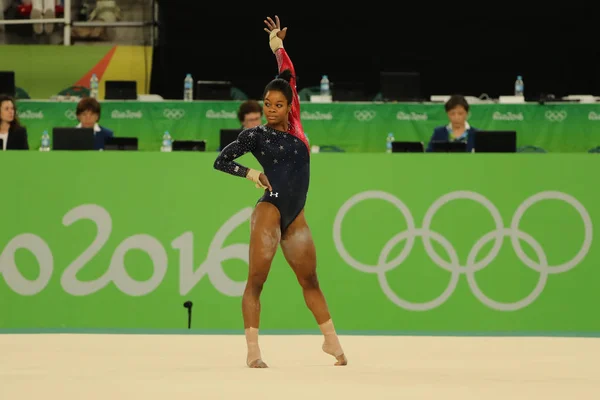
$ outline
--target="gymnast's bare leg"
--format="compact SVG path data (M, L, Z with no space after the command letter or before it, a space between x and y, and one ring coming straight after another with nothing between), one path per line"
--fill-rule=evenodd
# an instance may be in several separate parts
M347 365L347 359L344 353L334 328L325 298L319 286L316 270L316 251L310 230L307 224L303 210L286 230L281 241L281 245L285 258L295 273L302 288L306 304L314 316L324 336L323 351L335 357L337 361L335 365L340 366Z
M267 278L272 262L281 238L280 227L280 215L278 210L272 203L259 202L256 207L251 218L251 226L249 264L249 274L242 300L242 308L245 332L248 350L247 357L247 365L251 368L268 368L267 364L262 360L258 340L258 332L260 321L260 295Z

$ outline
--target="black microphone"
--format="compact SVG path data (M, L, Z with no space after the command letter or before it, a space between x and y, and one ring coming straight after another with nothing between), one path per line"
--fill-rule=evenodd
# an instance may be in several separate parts
M187 301L182 305L185 306L183 307L188 309L188 329L191 329L192 313L192 308L193 304L191 301Z

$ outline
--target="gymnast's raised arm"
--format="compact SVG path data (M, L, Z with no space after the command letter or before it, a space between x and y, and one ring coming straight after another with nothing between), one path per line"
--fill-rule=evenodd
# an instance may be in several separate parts
M290 70L292 76L289 82L293 92L292 111L291 109L289 120L290 124L302 132L300 120L300 104L296 86L296 75L293 63L283 46L283 39L285 38L287 31L287 26L282 29L278 16L275 16L275 22L269 17L264 21L268 28L263 29L270 34L270 47L276 57L279 74L286 70Z

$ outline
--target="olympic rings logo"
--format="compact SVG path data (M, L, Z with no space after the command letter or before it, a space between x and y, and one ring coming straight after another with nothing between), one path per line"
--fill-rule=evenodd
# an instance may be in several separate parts
M74 110L70 109L67 109L64 114L67 119L72 120L76 120L77 118L77 116Z
M591 248L593 228L591 218L584 206L574 197L558 191L547 191L538 193L525 200L516 210L509 227L505 227L499 212L492 202L480 194L469 191L455 191L442 196L433 203L427 211L424 218L422 228L417 228L408 207L400 200L391 194L380 191L367 191L355 195L345 202L336 215L333 232L333 238L337 251L347 264L362 272L377 274L380 286L387 297L398 306L413 311L424 311L433 309L446 302L455 290L461 274L465 274L470 288L477 299L490 308L502 311L512 311L521 309L533 303L541 294L547 281L548 275L562 273L572 269L580 263ZM381 199L393 204L403 215L407 223L407 229L399 233L387 242L380 254L376 265L366 265L353 258L344 246L341 237L342 223L348 211L357 204L368 199ZM584 240L579 252L570 260L559 265L549 265L546 254L539 243L531 236L519 229L521 218L529 208L541 200L562 200L572 206L580 215L584 224ZM427 254L437 265L451 273L450 281L447 287L439 297L425 303L412 303L399 297L390 287L385 274L403 263L411 251L417 237L421 237ZM442 235L430 229L433 216L444 205L457 199L466 199L475 201L486 207L492 216L495 224L495 229L482 236L471 249L467 258L466 265L461 265L456 251L450 242ZM516 255L526 266L540 273L539 281L533 291L523 299L512 303L504 303L493 300L484 294L475 280L475 273L487 267L499 253L505 236L509 237ZM535 252L539 261L531 260L522 249L520 239L528 243ZM432 241L437 241L449 255L450 263L443 259L437 254L432 245ZM393 248L402 241L406 241L405 246L397 257L388 262L388 257ZM490 241L494 242L489 254L480 261L476 261L479 252Z
M184 117L186 112L182 109L164 109L163 112L164 117L171 120L178 120Z
M545 118L553 122L561 122L567 118L567 112L563 110L559 111L555 111L547 110L545 114Z
M376 112L372 110L358 110L354 112L354 114L355 118L359 121L364 122L372 120L376 116Z

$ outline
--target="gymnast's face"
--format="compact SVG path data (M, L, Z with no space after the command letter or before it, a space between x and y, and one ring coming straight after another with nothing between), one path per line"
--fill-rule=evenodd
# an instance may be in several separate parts
M267 120L267 125L273 126L281 124L287 124L288 113L290 112L291 106L282 92L278 91L268 91L264 97L263 112Z

